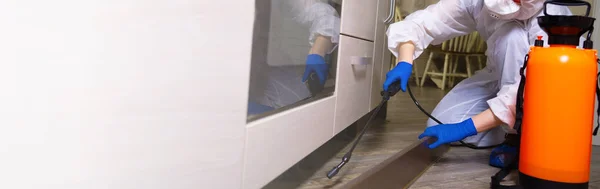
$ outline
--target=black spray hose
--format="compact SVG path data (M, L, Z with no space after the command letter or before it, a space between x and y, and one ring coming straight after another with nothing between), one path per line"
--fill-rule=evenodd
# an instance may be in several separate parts
M412 92L410 86L407 86L408 93L415 104L420 110L422 112L430 118L439 124L443 124L443 123L430 114L425 110L422 107L418 101L417 101ZM461 145L450 145L453 146L462 146L477 150L482 149L489 149L494 148L501 145L502 144L497 145L487 146L483 146L481 147L470 144L460 140Z
M338 165L334 167L327 173L327 177L330 179L339 173L343 166L349 162L353 152L358 143L369 127L371 122L378 113L384 104L393 96L400 91L400 82L396 82L389 86L387 91L381 91L382 100L370 116L365 125L365 126L360 133L347 153L343 156L342 160ZM415 98L411 91L410 87L408 85L408 91L410 96L415 104L422 112L435 121L440 124L444 124L438 120L422 108L419 103ZM497 145L494 146L480 147L460 141L462 145L458 145L459 146L464 146L473 149L487 149L496 147ZM453 146L457 146L457 145L453 145Z

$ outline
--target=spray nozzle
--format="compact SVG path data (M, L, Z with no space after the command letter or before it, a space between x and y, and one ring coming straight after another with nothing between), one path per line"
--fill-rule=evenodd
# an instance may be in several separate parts
M543 47L544 45L543 36L537 36L537 40L536 38L534 45L537 47Z

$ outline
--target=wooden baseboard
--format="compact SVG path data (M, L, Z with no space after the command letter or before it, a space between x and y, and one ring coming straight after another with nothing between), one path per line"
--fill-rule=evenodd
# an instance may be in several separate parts
M386 189L407 188L429 168L433 164L439 159L449 150L449 146L441 146L432 150L427 148L425 145L434 141L431 139L423 139L423 140L416 142L408 148L389 158L385 161L367 172L349 182L341 188L361 189L368 188Z

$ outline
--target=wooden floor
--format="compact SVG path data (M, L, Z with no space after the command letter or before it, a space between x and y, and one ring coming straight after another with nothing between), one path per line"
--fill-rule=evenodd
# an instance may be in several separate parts
M480 189L489 188L490 177L496 173L499 169L492 167L488 165L490 150L473 150L462 147L452 147L449 152L418 179L410 188L413 189L436 189L440 188L449 189ZM600 146L594 146L593 148L591 173L590 178L590 188L600 189ZM517 173L513 171L507 180L510 180L505 184L514 184Z
M490 150L474 150L462 147L452 147L445 155L414 183L410 188L413 189L435 189L439 188L452 189L462 189L489 188L490 184L490 177L496 173L498 169L488 165Z
M339 188L346 182L357 177L374 166L409 146L418 140L418 135L424 130L427 117L418 110L410 98L407 93L400 93L391 99L388 105L388 113L386 122L373 125L369 131L365 134L356 148L349 163L345 165L338 175L330 180L326 176L326 172L338 164L349 147L348 141L345 143L346 147L342 150L332 155L333 156L323 163L317 162L325 156L327 148L319 149L316 151L323 151L314 153L295 165L264 188L274 189L289 188L318 189L316 188ZM414 94L424 108L428 110L432 110L445 93L439 89L433 88L421 88L412 86L412 89ZM352 140L347 138L341 140Z

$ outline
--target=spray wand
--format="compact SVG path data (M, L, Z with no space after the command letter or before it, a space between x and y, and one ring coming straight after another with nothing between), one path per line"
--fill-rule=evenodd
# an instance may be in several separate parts
M354 142L352 146L348 152L344 155L341 162L327 173L327 177L330 179L339 173L340 169L346 164L348 163L356 146L369 127L371 122L378 113L384 104L393 96L398 92L400 91L400 82L396 82L389 86L389 87L387 91L381 91L382 99L381 101L369 118L365 126L362 130L358 137Z

